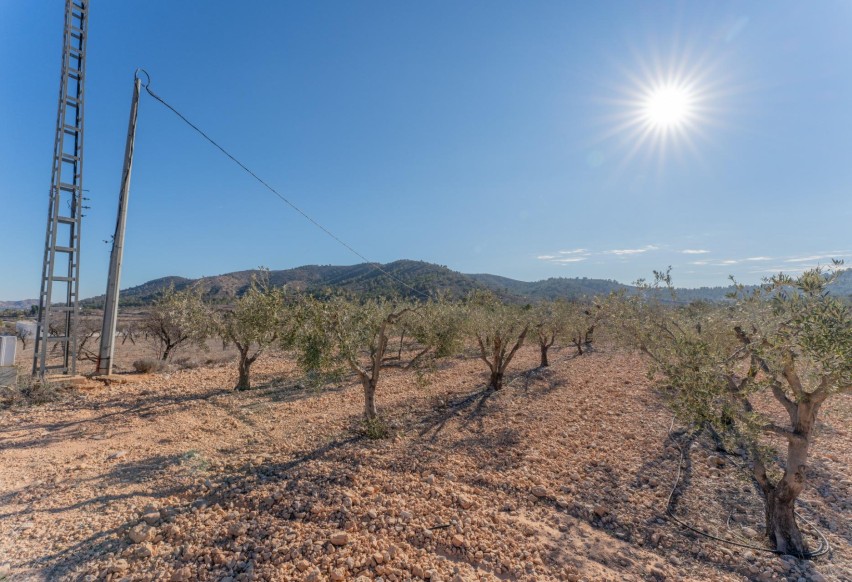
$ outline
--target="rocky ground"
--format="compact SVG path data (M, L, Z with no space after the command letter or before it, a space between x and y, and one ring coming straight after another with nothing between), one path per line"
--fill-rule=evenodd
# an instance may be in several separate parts
M397 436L374 442L359 435L360 389L352 380L321 390L300 387L292 362L283 356L262 358L255 366L259 390L232 393L237 366L224 364L136 378L134 382L74 391L57 403L0 411L0 573L14 580L448 580L852 580L852 423L852 398L844 395L825 407L812 457L812 478L800 505L801 514L825 532L832 552L813 561L802 561L717 542L693 533L667 518L665 508L680 463L684 470L672 504L676 517L700 530L760 547L761 503L738 459L716 451L709 437L682 431L647 384L644 363L634 355L604 351L574 358L566 352L553 355L551 369L535 371L537 353L530 347L514 362L515 380L499 393L484 391L484 365L476 359L455 359L425 373L389 369L378 391L379 404Z

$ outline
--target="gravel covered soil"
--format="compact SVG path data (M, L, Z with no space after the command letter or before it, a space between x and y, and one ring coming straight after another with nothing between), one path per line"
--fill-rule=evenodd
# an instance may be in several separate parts
M799 512L823 531L833 547L830 554L809 562L713 542L666 519L666 504L682 456L682 480L671 505L678 518L710 533L760 547L761 503L739 458L716 451L711 438L682 430L649 387L641 358L617 352L591 353L575 359L567 350L553 355L550 369L536 371L537 349L526 347L513 364L515 379L500 392L484 391L485 368L479 359L454 359L423 373L388 368L376 395L395 437L371 442L360 434L361 390L352 379L320 391L299 386L293 362L282 356L266 357L255 365L256 390L235 394L236 365L228 364L141 377L132 382L71 392L58 402L0 412L0 574L15 580L432 580L852 580L852 468L852 398L844 395L825 406L812 457L812 480L804 493Z

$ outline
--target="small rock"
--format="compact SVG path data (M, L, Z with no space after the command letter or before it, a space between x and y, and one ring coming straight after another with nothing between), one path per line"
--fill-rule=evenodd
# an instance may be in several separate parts
M137 548L135 552L135 556L139 558L148 558L152 556L154 552L151 544L146 542L141 544Z
M547 497L548 494L546 489L544 487L540 486L534 486L531 490L532 495L533 495L538 498L542 498Z
M109 571L113 573L121 573L126 571L130 567L127 561L123 559L119 559L110 566Z
M153 537L151 529L148 525L140 524L133 528L128 532L128 536L132 542L137 544L142 543L148 541Z
M338 546L342 546L348 544L348 534L344 532L336 532L330 537L330 541L333 545Z
M303 559L298 562L297 562L296 566L300 572L304 572L308 570L311 566L311 563L308 561Z
M171 577L171 582L184 582L189 580L192 576L192 572L189 566L185 566L174 571Z
M465 545L465 541L463 537L461 535L457 534L452 537L451 543L452 542L453 547L462 547Z
M155 525L161 520L161 516L159 511L153 511L143 514L142 519L149 525Z

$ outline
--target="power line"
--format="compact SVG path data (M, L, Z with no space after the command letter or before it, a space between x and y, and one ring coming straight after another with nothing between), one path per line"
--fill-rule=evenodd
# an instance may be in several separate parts
M193 123L175 108L154 92L150 87L150 75L143 69L137 69L137 75L144 73L148 81L142 85L148 94L167 108L210 143L218 149L247 173L286 204L315 226L374 269L378 271L422 297L428 299L429 295L413 287L384 269L377 263L369 259L352 247L284 196L213 139L199 127Z

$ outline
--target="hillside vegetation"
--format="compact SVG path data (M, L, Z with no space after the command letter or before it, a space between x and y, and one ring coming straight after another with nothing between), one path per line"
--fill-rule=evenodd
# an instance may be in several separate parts
M452 298L463 298L475 289L490 290L505 299L520 302L541 300L589 298L622 290L634 293L635 287L612 280L583 278L554 278L533 282L527 282L490 274L463 274L440 265L420 261L400 260L380 266L383 272L366 263L349 266L310 265L284 270L269 270L270 281L272 285L323 296L333 292L343 292L363 297L414 298L444 294ZM259 270L247 270L196 279L173 276L156 279L122 291L121 304L125 306L138 306L147 305L168 287L173 285L176 290L191 288L200 291L206 302L227 303L244 294L250 287L252 278L258 275ZM722 301L735 287L677 288L677 299L682 302L701 301ZM846 297L852 296L852 268L841 273L830 292L836 295ZM103 295L83 300L83 307L102 307Z

